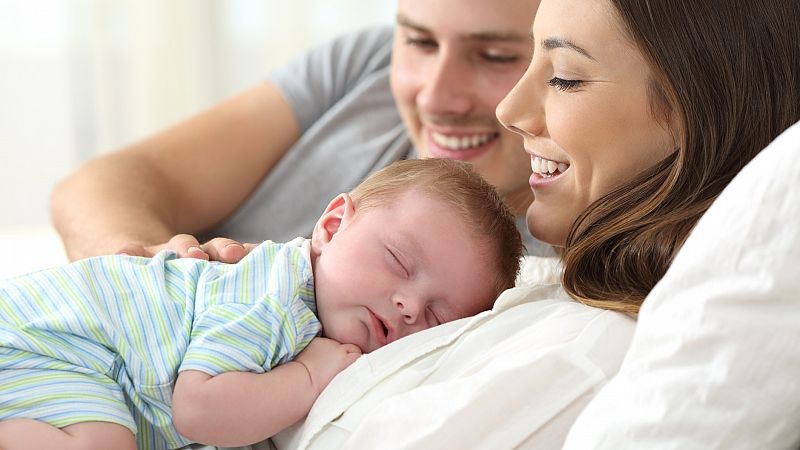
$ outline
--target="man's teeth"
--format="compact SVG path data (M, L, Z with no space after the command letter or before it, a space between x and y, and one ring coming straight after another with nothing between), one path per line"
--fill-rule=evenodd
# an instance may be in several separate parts
M448 136L434 132L431 133L433 139L436 144L449 150L462 150L476 147L484 144L497 137L497 133L488 133L457 137L455 136Z
M569 166L568 164L556 162L557 161L548 160L538 157L534 157L531 163L531 167L533 172L543 176L553 176L557 172L562 173L566 171Z

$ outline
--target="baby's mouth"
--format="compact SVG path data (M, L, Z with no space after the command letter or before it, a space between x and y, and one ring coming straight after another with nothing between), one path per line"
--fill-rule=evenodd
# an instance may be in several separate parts
M388 341L388 329L383 321L379 319L380 325L382 329L384 336Z
M371 317L370 317L372 329L372 332L379 347L385 345L389 342L389 330L387 326L383 320L368 308L368 312Z

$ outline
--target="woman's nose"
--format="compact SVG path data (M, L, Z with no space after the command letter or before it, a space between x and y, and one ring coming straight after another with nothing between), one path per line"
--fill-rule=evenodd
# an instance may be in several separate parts
M543 134L545 126L545 119L543 103L543 96L547 94L537 86L534 72L530 66L527 71L496 108L496 116L503 126L512 131L522 135L538 136Z

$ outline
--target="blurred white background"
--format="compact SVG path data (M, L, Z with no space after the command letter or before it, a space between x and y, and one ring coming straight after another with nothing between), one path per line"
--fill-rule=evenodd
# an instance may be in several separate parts
M53 184L91 157L117 148L159 130L234 93L258 83L269 70L308 48L342 33L365 26L393 23L395 1L389 0L0 0L0 191L0 278L63 261L59 242L49 226L48 201Z

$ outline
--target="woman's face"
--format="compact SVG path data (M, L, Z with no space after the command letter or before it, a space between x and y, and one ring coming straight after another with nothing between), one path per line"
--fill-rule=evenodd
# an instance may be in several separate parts
M527 213L528 228L535 237L556 246L564 246L568 232L576 217L590 204L670 154L677 146L668 125L655 120L648 91L652 74L642 54L624 34L623 25L606 1L586 0L542 0L532 27L534 53L531 63L520 81L497 107L497 115L503 125L521 135L533 169L529 182L535 198Z

